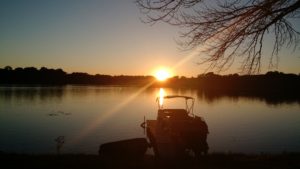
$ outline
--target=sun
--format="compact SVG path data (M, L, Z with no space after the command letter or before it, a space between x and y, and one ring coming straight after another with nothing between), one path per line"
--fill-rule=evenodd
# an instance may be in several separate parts
M155 76L158 81L164 81L169 78L171 77L171 75L170 71L169 71L166 69L158 69L160 70L156 71Z

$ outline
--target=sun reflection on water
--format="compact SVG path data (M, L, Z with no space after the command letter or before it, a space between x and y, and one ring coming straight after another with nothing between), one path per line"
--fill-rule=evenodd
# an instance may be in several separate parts
M160 88L159 93L159 104L160 108L163 108L164 98L164 97L166 94L164 89L162 88Z

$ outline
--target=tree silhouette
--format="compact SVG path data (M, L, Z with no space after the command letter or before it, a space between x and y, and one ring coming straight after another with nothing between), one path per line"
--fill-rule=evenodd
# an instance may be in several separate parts
M228 0L220 1L216 0L212 1L198 0L136 0L137 5L147 17L142 20L149 23L154 23L158 21L162 21L183 28L182 34L183 39L179 44L186 48L191 49L201 46L208 57L199 63L209 63L209 68L220 71L230 67L237 56L242 56L243 60L241 67L242 71L249 74L259 72L261 67L261 62L264 39L269 35L274 38L273 50L271 54L269 65L271 67L276 66L278 61L278 53L282 47L297 47L299 40L299 33L294 28L290 21L293 19L299 19L299 14L300 0Z

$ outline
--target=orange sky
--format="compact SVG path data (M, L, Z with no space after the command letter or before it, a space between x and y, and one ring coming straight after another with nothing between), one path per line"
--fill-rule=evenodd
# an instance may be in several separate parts
M83 1L77 0L62 1L58 0L46 1L29 1L17 0L13 1L1 2L0 9L3 14L0 15L1 24L0 29L0 68L9 65L13 67L20 67L33 66L38 68L43 66L51 68L61 68L68 72L82 72L117 75L123 74L130 75L152 75L154 70L160 67L168 67L172 69L174 75L187 76L196 76L202 73L206 70L204 65L199 66L195 63L201 61L201 55L194 51L181 51L176 43L179 38L179 29L163 23L158 23L152 26L141 22L140 18L142 15L134 3L130 0L100 0L102 1L88 0ZM278 71L294 73L300 73L300 64L299 49L292 53L292 49L285 49L280 54L280 59ZM268 71L269 52L271 49L271 43L266 42L264 56L262 73ZM240 61L237 59L232 68L221 74L226 74L239 72ZM299 28L299 22L295 25Z

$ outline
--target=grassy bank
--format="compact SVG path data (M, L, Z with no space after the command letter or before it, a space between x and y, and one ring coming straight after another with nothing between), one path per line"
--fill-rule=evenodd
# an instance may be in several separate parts
M285 153L278 155L268 155L264 154L258 155L229 154L210 154L199 159L175 160L168 162L158 162L152 155L147 155L139 161L125 161L121 159L119 160L105 160L96 155L88 155L80 154L74 155L70 154L60 155L32 155L10 154L1 154L1 166L5 166L5 168L49 168L53 169L68 168L73 169L82 168L86 169L103 168L190 168L213 169L255 169L259 168L266 169L300 169L300 153Z

